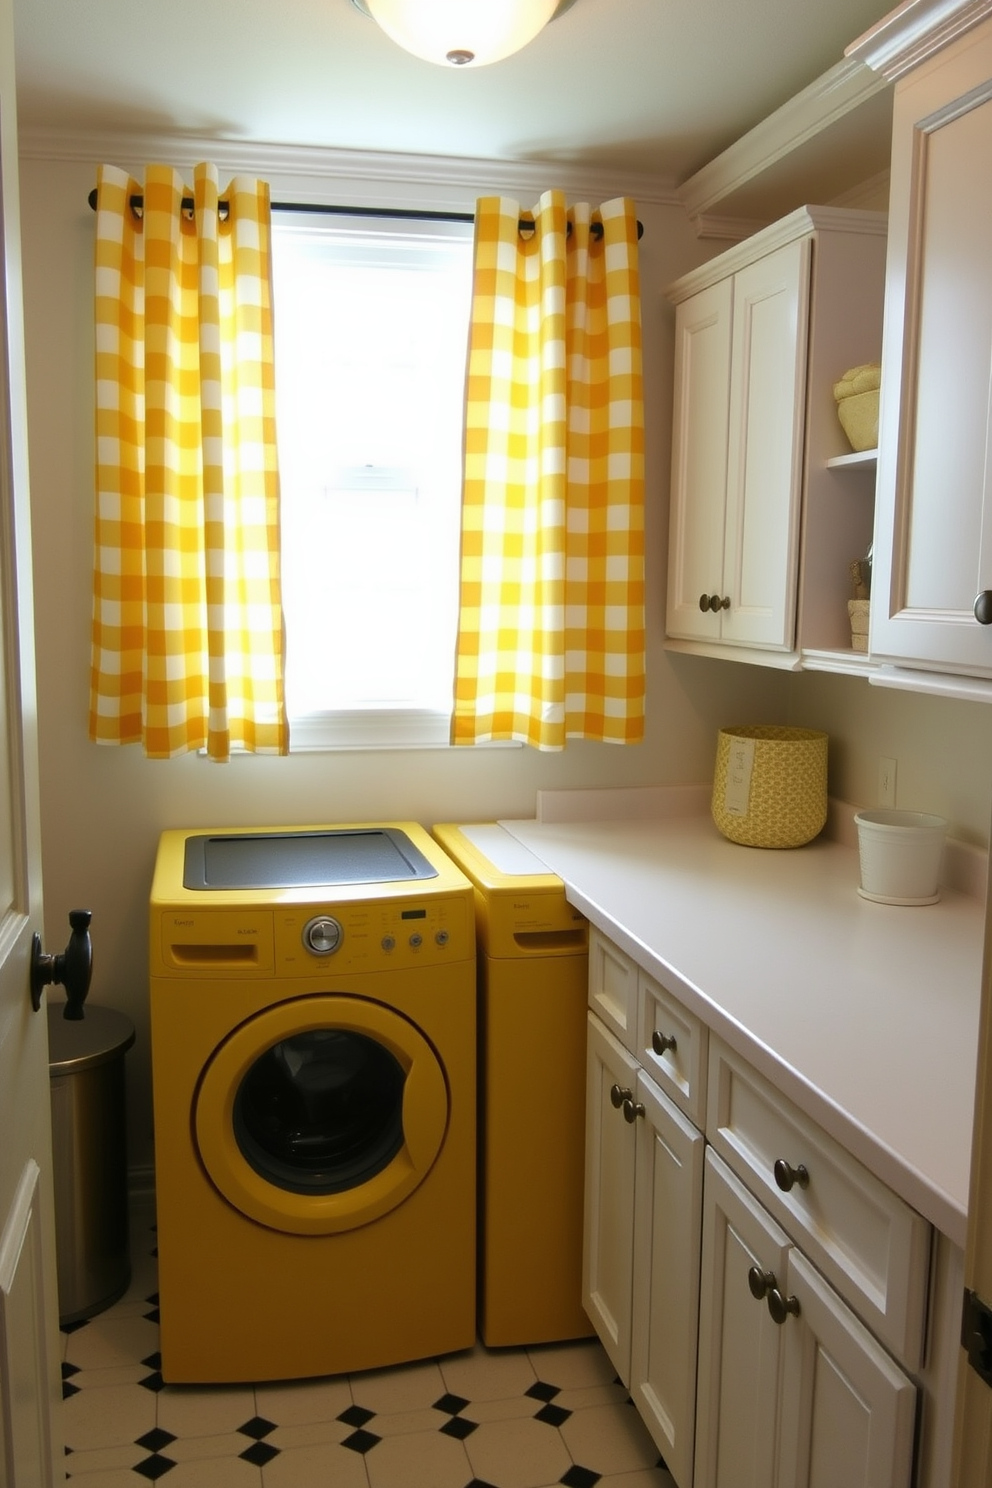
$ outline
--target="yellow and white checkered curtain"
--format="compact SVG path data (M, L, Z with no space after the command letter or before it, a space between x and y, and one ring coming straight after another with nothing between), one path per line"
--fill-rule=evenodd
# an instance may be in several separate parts
M467 386L460 613L452 739L455 744L517 739L542 749L562 749L568 737L634 744L643 738L644 675L643 403L637 225L633 202L620 198L594 210L583 204L568 208L562 192L545 193L533 213L534 233L518 231L521 207L508 198L482 198L476 208L474 288Z
M215 166L196 166L191 191L171 166L150 165L143 185L118 168L103 166L98 173L95 296L96 348L96 513L90 716L90 737L101 743L141 743L148 757L165 758L205 748L212 759L227 760L232 750L288 754L288 732L283 693L283 638L279 567L279 491L276 459L268 186L239 176L220 193ZM130 197L143 197L143 212L132 211ZM181 208L182 197L193 197L193 212ZM222 198L230 205L223 221L218 205Z

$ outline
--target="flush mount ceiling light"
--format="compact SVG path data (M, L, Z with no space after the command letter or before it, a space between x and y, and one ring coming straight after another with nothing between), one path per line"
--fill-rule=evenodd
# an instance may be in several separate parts
M569 8L575 0L351 0L358 10L375 20L391 38L411 54L434 63L458 67L487 65L513 54L535 38L548 22Z

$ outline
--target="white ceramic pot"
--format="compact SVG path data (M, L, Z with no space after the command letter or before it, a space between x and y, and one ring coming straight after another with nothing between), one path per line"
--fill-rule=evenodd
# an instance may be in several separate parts
M944 818L928 813L889 809L858 811L855 818L858 830L861 881L858 892L865 898L883 903L901 905L925 905L939 901L939 881L947 824Z

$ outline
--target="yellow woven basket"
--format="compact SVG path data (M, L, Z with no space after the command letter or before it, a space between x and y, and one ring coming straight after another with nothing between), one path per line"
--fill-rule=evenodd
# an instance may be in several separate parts
M867 653L870 609L870 601L866 599L849 600L847 605L850 621L852 640L852 649L857 652Z
M849 370L832 388L837 405L838 417L853 451L861 452L875 448L878 444L880 364L870 363Z
M719 730L711 810L714 823L726 838L741 845L774 849L795 848L813 840L823 828L827 814L827 734L818 731L774 725L743 725Z

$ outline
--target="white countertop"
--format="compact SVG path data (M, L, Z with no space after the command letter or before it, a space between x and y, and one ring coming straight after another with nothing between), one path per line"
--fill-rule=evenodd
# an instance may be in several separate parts
M660 819L573 821L506 821L500 824L564 881L569 901L937 1228L963 1249L965 1240L982 963L984 902L944 888L940 902L924 907L899 907L866 901L858 895L857 849L823 837L796 851L766 851L733 845L722 837L707 814Z

